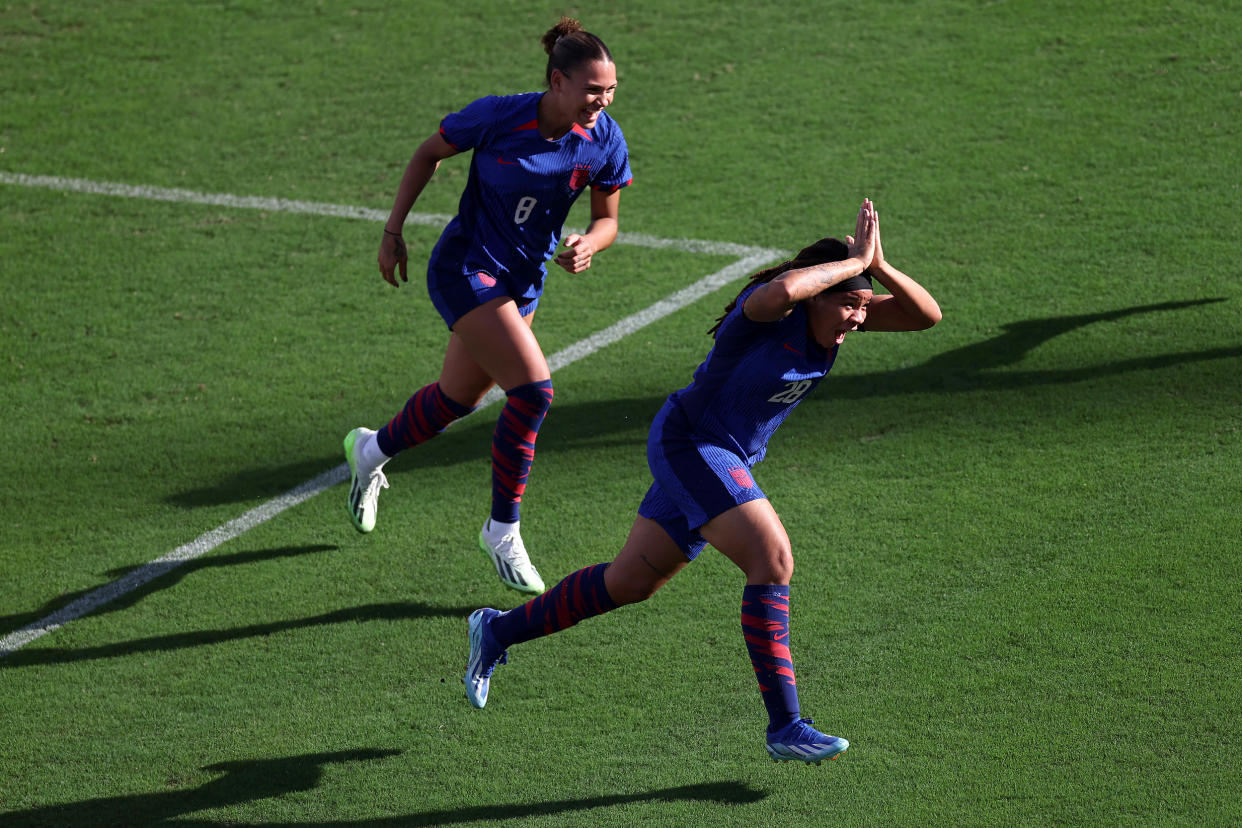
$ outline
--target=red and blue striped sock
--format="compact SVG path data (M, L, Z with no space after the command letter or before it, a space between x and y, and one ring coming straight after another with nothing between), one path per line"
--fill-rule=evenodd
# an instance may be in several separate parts
M524 492L534 456L537 433L553 400L553 388L551 380L542 380L513 388L507 391L507 402L498 419L493 435L492 458L493 493L491 515L492 520L504 523L514 523L519 520L521 499Z
M470 413L473 409L457 402L446 396L441 390L439 384L435 382L423 387L410 398L401 412L389 422L387 426L377 431L376 438L379 448L385 455L392 457L402 450L415 446L442 432L454 421Z
M585 619L613 610L618 606L608 593L604 581L604 574L609 564L601 563L581 569L572 573L555 586L521 606L500 614L492 619L490 629L502 648L554 633L572 626Z
M774 732L798 720L800 711L796 683L796 678L789 647L789 602L790 590L788 585L746 585L743 591L741 619L745 642L755 671L763 701L769 715L769 732Z

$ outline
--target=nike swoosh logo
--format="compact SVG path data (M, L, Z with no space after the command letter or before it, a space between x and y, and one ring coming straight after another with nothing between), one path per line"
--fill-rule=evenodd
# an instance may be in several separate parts
M803 355L803 352L793 347L789 342L784 343L784 348L794 353L799 355Z
M515 161L508 161L498 155L496 159L499 164L504 165L520 165L520 163Z

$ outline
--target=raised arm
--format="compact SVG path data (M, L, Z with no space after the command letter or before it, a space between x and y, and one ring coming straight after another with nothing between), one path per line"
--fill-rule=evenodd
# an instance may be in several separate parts
M922 285L890 264L884 256L881 242L878 213L875 214L875 240L874 255L867 272L890 291L890 295L876 294L868 306L865 328L869 331L912 331L928 329L938 323L942 317L938 303Z
M441 161L459 152L437 132L424 141L416 150L407 166L400 183L389 218L386 222L377 260L383 278L394 286L398 286L394 271L399 267L400 280L407 281L408 251L402 236L402 230L405 219Z
M871 266L876 247L876 228L874 220L874 207L869 199L865 199L858 213L855 236L845 237L850 256L843 260L789 270L756 288L747 298L743 306L746 317L757 322L771 322L784 318L797 303L814 296L840 282L863 273Z

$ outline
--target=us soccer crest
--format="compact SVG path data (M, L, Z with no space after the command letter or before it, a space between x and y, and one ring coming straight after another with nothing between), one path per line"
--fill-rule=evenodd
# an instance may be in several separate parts
M580 190L589 183L591 176L591 168L587 165L575 165L570 178L570 189L574 191Z

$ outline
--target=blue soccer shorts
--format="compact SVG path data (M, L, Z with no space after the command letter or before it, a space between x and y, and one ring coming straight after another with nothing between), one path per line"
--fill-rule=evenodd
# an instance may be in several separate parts
M516 302L520 315L524 317L534 312L539 300L539 295L529 296L534 291L528 286L521 290L482 270L464 275L458 267L437 267L434 262L428 267L427 284L429 297L450 330L462 316L485 303L500 297L512 298Z
M666 402L653 422L648 439L648 461L654 480L638 510L639 515L657 522L669 535L690 561L694 560L707 543L698 529L713 518L741 504L766 497L751 476L745 461L734 452L694 436L681 409L676 403Z

